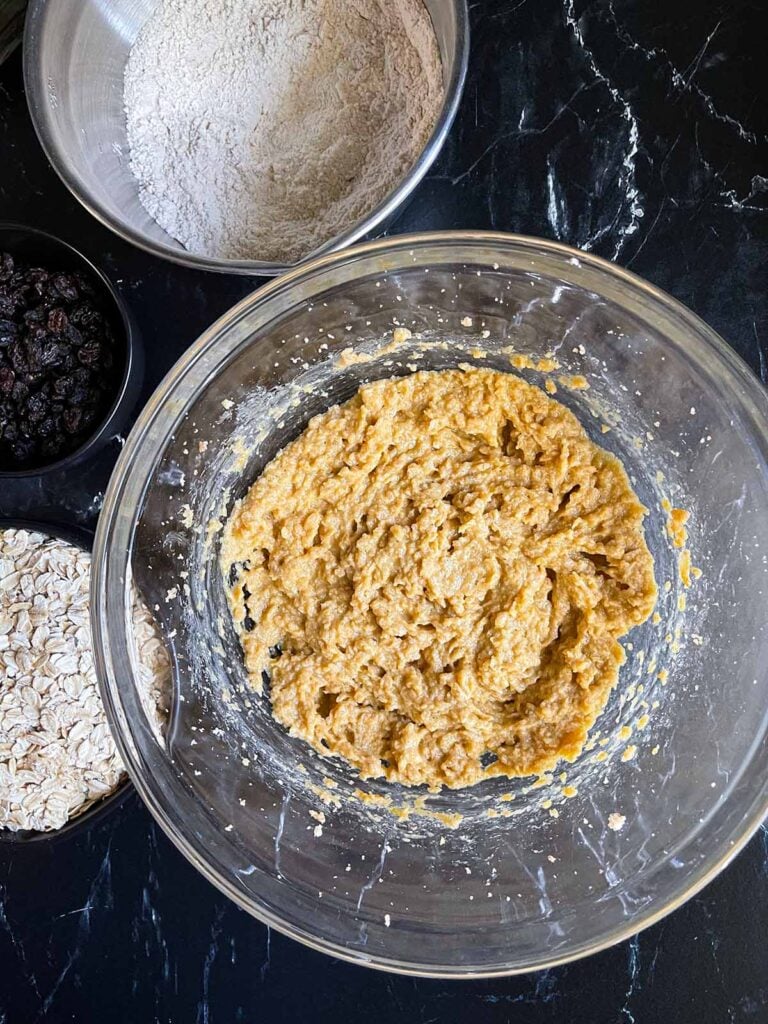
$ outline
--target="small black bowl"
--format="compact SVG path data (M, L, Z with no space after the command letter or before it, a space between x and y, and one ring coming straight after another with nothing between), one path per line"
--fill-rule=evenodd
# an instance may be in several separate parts
M107 442L120 428L137 400L143 376L143 350L127 307L109 279L85 256L69 244L42 230L8 222L0 222L0 250L31 264L57 270L81 273L92 281L111 328L117 346L116 363L123 366L122 377L118 380L113 401L101 422L79 447L62 458L33 468L17 470L0 470L0 478L27 478L58 470L66 469L92 454Z
M0 846L4 845L49 842L69 837L84 826L96 825L105 817L124 803L133 791L133 787L127 775L113 791L94 802L84 810L68 820L61 828L50 831L23 830L15 831L0 827ZM0 520L0 531L11 528L22 529L36 532L56 538L88 551L92 550L94 535L93 531L86 527L75 525L62 525L41 519L35 520L10 518Z

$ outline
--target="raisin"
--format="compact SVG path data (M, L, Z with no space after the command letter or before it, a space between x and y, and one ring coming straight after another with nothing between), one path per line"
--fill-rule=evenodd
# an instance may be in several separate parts
M62 420L64 428L69 434L75 434L83 427L83 411L81 407L74 407L65 410L62 416Z
M38 425L37 430L40 436L44 438L51 437L57 433L57 425L55 419L51 416L45 416Z
M80 304L73 312L70 317L71 322L75 324L83 330L101 330L104 324L104 320L101 314L96 310L84 304Z
M19 340L15 340L8 345L8 357L15 372L19 375L27 373L29 369L29 355L28 348Z
M99 305L97 284L87 275L28 265L9 254L0 252L0 468L32 468L70 453L106 413L117 386L113 352L114 339L103 309Z
M71 323L70 323L65 330L65 334L67 339L74 347L78 347L82 345L84 340L80 331Z
M29 396L26 405L26 413L31 423L37 422L43 419L49 410L49 403L45 396L42 392L35 392Z
M71 394L74 384L72 376L62 376L55 379L52 384L52 395L54 399L65 399Z
M88 397L89 393L88 387L73 380L73 384L69 396L71 404L76 405L81 405L85 403Z
M19 328L12 320L4 319L0 319L0 345L4 345L17 337L19 333Z
M47 322L48 329L55 333L62 333L68 325L69 321L66 312L62 309L57 307L49 311Z
M58 274L53 277L53 284L61 297L68 301L73 302L78 299L79 294L75 279L73 276L66 274Z
M42 347L40 355L40 361L42 366L47 367L58 367L62 365L68 353L64 346L48 340Z
M78 360L85 366L92 367L97 365L101 358L101 346L96 342L89 342L80 348L78 354Z
M13 385L11 392L11 398L19 405L23 405L29 394L29 386L26 382L17 379Z

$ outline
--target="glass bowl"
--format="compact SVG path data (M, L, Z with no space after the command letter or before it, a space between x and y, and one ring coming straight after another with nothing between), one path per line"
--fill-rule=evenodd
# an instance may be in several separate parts
M759 382L720 338L689 311L645 282L602 260L551 242L497 234L451 233L399 237L314 260L248 297L211 327L173 368L147 405L125 446L106 497L95 544L93 609L97 661L107 713L133 781L159 823L192 863L234 901L271 926L324 952L371 966L420 975L463 977L529 971L592 953L653 923L707 883L742 847L768 810L766 574L768 570L768 400ZM316 413L352 395L364 380L467 363L520 373L541 386L546 374L515 366L549 355L558 360L557 397L575 411L594 440L621 457L649 514L645 524L660 589L658 616L627 636L627 664L582 756L541 780L490 779L472 788L434 795L358 778L339 761L320 757L272 720L266 698L247 690L239 646L229 620L217 557L222 519L265 465ZM155 610L174 661L174 705L166 744L159 743L141 708L130 638L128 587L132 578ZM667 526L666 502L691 512L688 544L701 577L686 591ZM393 345L396 327L408 327L412 338ZM589 390L574 388L573 374L587 378Z

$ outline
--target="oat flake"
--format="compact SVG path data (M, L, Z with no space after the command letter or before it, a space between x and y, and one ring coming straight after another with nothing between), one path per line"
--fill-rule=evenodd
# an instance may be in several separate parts
M107 723L95 676L89 617L90 553L60 540L25 530L7 529L0 532L0 663L6 669L0 680L0 828L47 831L56 829L118 786L125 772ZM169 659L147 610L137 602L134 613L139 683L143 705L156 732L162 727L170 678Z

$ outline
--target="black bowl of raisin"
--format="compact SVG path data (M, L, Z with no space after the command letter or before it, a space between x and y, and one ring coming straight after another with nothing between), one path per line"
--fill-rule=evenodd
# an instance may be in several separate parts
M0 224L0 476L27 476L77 463L116 434L121 420L137 396L141 373L138 344L127 309L106 276L72 246L42 231L14 224Z

